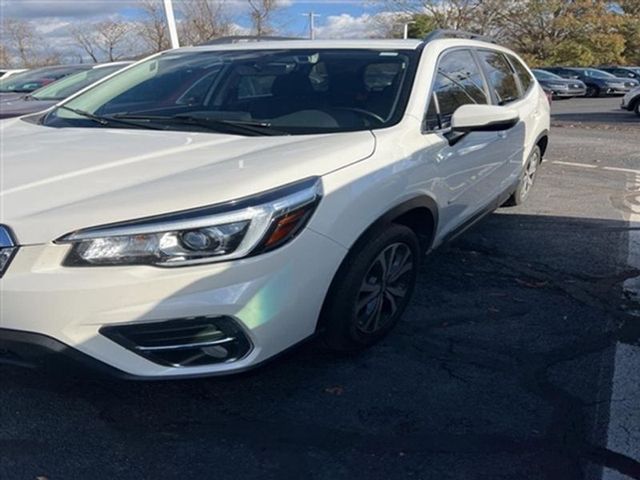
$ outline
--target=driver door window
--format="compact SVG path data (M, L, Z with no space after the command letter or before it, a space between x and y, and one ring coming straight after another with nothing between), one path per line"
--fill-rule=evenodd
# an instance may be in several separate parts
M481 71L471 52L467 50L456 50L444 55L439 62L433 87L430 101L425 119L425 129L429 131L449 128L451 124L451 118L455 110L459 107L466 104L488 104L489 100Z

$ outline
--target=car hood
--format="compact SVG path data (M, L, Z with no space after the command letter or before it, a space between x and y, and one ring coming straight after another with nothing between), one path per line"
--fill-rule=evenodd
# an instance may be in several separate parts
M0 92L0 102L3 102L11 100L17 99L27 94L23 93L11 92Z
M30 99L23 97L19 97L17 98L13 98L9 100L0 100L0 119L14 117L42 111L56 104L56 101Z
M0 222L13 230L19 243L23 245L50 242L65 234L82 228L183 210L227 201L254 194L312 176L322 175L369 157L375 149L375 138L370 131L298 136L243 136L190 132L95 128L52 128L30 123L21 118L0 121L2 141L0 156Z

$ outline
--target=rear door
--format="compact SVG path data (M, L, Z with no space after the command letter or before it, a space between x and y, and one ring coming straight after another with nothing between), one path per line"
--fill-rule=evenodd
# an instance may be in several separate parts
M502 162L499 169L495 170L495 178L493 195L499 195L515 183L522 169L524 149L527 139L528 131L527 124L537 107L536 103L531 101L534 94L532 90L533 82L527 77L520 80L518 74L508 59L508 55L500 51L484 49L479 49L477 53L480 63L488 82L493 103L512 109L518 112L520 120L516 126L510 129L497 132Z
M425 154L436 159L440 190L438 194L440 201L440 226L444 235L455 230L492 207L500 189L508 189L505 185L505 166L510 154L508 142L502 132L474 132L461 136L451 131L451 117L457 108L466 104L487 104L492 103L489 87L476 56L471 49L461 48L447 51L440 57L424 123L425 133L435 133L442 137L442 142L429 148Z

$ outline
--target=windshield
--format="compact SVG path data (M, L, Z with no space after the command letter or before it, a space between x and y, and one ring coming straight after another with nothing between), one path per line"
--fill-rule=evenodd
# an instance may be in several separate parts
M44 118L44 125L59 127L127 127L126 123L104 122L116 118L152 122L167 129L198 130L221 127L223 122L258 126L263 129L271 128L283 134L298 134L361 130L388 126L400 120L407 100L417 56L416 51L396 51L331 49L288 50L172 51L152 58L114 77L66 103L67 109L56 109ZM102 117L102 122L96 121L96 116Z
M63 78L34 92L31 96L38 100L61 100L66 98L101 79L125 67L125 64L118 64L118 65L99 67L79 72Z
M562 80L562 77L561 77L557 75L546 71L534 69L533 72L536 79L541 80L558 80L558 79Z
M615 78L615 75L609 73L601 70L593 69L583 69L585 76L595 78Z
M10 76L6 79L0 80L0 92L5 93L30 93L38 89L70 74L78 71L79 67L68 67L66 68L46 68L38 69Z

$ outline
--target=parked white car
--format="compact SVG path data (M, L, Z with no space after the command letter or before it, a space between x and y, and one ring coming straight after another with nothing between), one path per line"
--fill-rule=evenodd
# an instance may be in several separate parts
M639 87L632 90L625 95L622 100L621 104L621 108L628 111L633 111L636 115L640 116L640 87Z
M0 121L2 144L0 229L1 289L0 348L6 361L26 365L65 356L129 378L166 378L221 374L247 370L319 332L329 347L345 350L367 347L385 336L398 321L412 296L421 257L504 203L521 204L528 197L548 142L549 106L544 93L520 58L508 49L459 32L436 32L425 40L281 41L185 48L168 51L139 62L42 114Z

